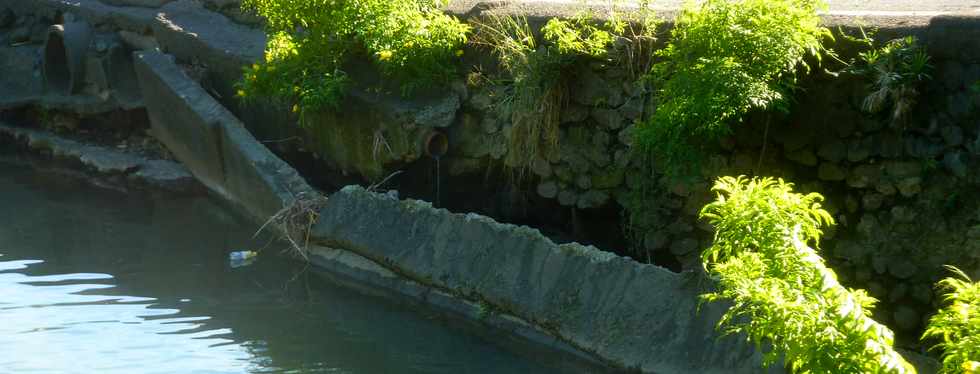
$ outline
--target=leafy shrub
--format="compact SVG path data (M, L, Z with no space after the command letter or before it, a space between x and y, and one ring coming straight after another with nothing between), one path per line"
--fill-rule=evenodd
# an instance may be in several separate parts
M790 371L801 373L914 373L915 369L893 350L893 332L886 327L872 320L870 316L875 300L862 290L847 289L838 283L836 275L813 248L819 242L823 227L833 224L833 219L821 206L822 196L814 193L804 195L792 192L792 184L769 178L721 177L713 187L718 199L704 207L701 213L716 229L713 245L702 253L703 265L717 281L719 290L702 296L705 301L728 300L733 304L718 324L727 333L743 333L760 348L767 342L772 348L765 353L764 365L768 366L783 358Z
M649 77L659 83L658 106L654 114L636 130L637 143L644 151L651 152L661 159L666 172L673 174L691 169L687 164L698 161L701 149L731 132L730 124L739 121L753 109L785 108L787 96L793 88L798 70L808 71L807 55L819 60L823 51L822 40L833 36L828 29L819 26L820 20L816 12L825 6L820 0L707 0L699 4L689 3L678 17L667 47L656 54L663 60L654 66Z
M980 373L980 283L974 283L965 273L958 269L950 267L957 277L948 277L940 282L939 286L946 291L945 300L948 305L931 318L922 338L935 338L942 341L936 346L944 351L942 373Z
M869 112L879 112L890 104L892 121L896 123L903 119L911 110L915 103L918 96L918 86L923 82L931 79L930 72L932 68L929 57L924 47L920 45L914 35L890 41L883 47L860 53L860 64L856 71L872 77L871 92L863 102L863 109Z
M384 74L402 81L402 91L406 94L416 89L446 83L455 73L454 59L462 52L458 48L466 42L469 27L439 10L442 0L372 0L350 1L316 0L243 0L242 7L265 18L270 35L263 63L247 67L238 94L244 98L269 97L294 105L293 109L303 117L307 112L328 109L339 104L349 80L341 67L353 54L369 54Z
M596 23L591 12L584 12L569 20L550 19L542 29L543 42L539 43L524 16L492 13L483 20L477 22L476 42L488 47L498 59L501 69L511 82L502 110L511 119L512 127L508 141L510 145L506 164L523 170L529 167L536 157L545 155L558 148L560 117L567 91L564 80L567 76L567 69L582 59L601 59L606 58L613 43L625 30L625 22L614 17L602 24Z

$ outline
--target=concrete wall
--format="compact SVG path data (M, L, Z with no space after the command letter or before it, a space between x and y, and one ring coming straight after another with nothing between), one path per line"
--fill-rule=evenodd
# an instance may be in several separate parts
M201 182L227 199L237 204L262 223L298 197L313 192L304 180L290 167L257 141L232 114L215 100L175 64L171 56L156 52L140 52L135 55L137 73L142 93L145 98L154 136L165 144L178 160L185 164Z
M720 339L714 327L720 315L719 305L706 305L698 312L698 295L708 284L695 273L675 274L657 266L639 264L629 259L577 244L557 245L534 229L498 223L488 218L472 214L455 214L431 207L428 203L410 200L401 201L391 196L371 193L357 187L348 187L330 196L313 231L313 239L318 245L350 251L411 280L466 300L484 303L492 310L514 315L547 333L616 367L659 373L757 373L759 361L751 346L734 337Z

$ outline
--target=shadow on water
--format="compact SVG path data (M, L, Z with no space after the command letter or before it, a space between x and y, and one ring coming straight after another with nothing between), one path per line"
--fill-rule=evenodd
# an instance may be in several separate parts
M542 356L523 357L451 327L433 313L421 313L394 302L366 296L336 285L301 263L276 255L284 246L265 237L253 237L256 226L231 213L209 198L133 191L126 193L96 188L58 173L32 170L0 161L0 322L0 366L8 369L116 372L276 372L413 373L537 373L558 372L537 362L551 360ZM237 249L262 250L258 261L248 267L230 268L227 253Z

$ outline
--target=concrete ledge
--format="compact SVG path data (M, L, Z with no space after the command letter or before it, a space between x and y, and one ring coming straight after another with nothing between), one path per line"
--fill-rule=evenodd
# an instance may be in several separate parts
M263 222L299 196L313 191L295 171L252 137L239 120L216 101L174 63L172 57L158 52L139 52L135 55L137 74L152 126L153 135L162 141L181 162L185 164L200 181L220 195L242 207L257 220Z
M75 161L97 173L110 176L124 176L131 181L159 188L180 192L193 191L200 186L187 169L175 162L166 160L154 160L106 147L83 143L38 130L15 127L0 123L0 135L7 135L21 142L28 148L35 151L48 152L55 158Z
M705 305L698 313L699 276L690 273L676 274L656 266L640 264L628 259L577 244L557 245L533 229L497 223L491 219L473 214L452 214L418 201L400 201L392 197L368 192L358 187L348 187L330 197L314 229L313 238L320 245L348 250L382 265L391 272L462 299L474 301L519 318L563 342L618 368L634 368L644 372L673 373L758 373L759 356L738 338L719 338L714 328L722 310L713 305Z

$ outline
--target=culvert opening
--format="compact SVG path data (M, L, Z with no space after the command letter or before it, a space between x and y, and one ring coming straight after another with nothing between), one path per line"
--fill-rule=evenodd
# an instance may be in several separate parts
M43 71L45 84L48 91L61 94L69 94L71 83L71 72L68 63L68 58L63 36L64 28L58 24L49 28L47 39L44 49Z

